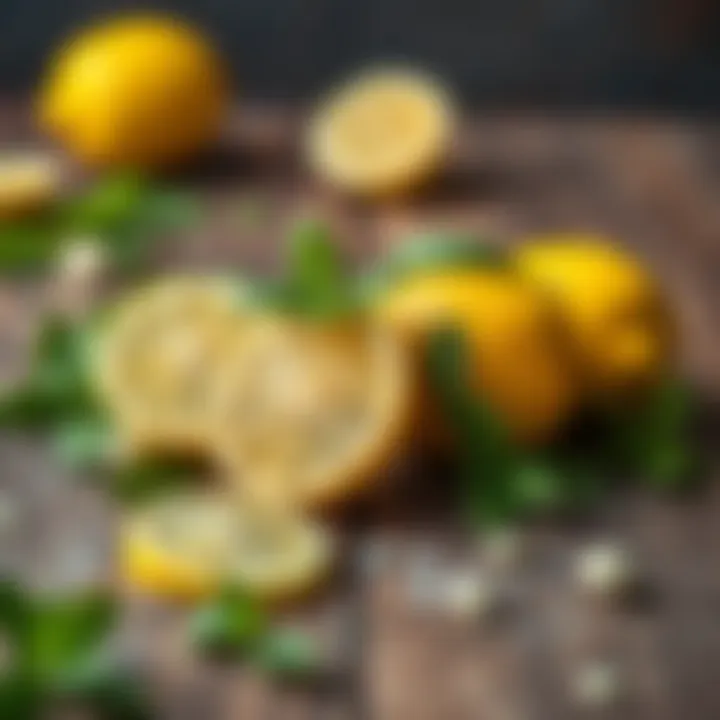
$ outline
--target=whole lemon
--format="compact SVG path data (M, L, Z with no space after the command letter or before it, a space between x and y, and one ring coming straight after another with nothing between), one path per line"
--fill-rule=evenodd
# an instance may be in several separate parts
M516 255L519 271L544 290L553 301L565 326L569 342L590 392L596 394L636 387L656 378L668 361L672 347L672 323L668 306L656 281L642 264L606 239L595 236L567 234L537 238L520 247Z
M170 17L143 15L115 19L83 32L66 43L55 58L40 93L39 110L41 125L81 160L89 164L154 168L177 162L202 149L216 136L229 96L224 68L210 44L194 29Z
M421 353L430 334L438 328L450 325L463 332L470 354L472 390L488 400L515 439L523 443L534 443L548 440L568 416L574 405L574 382L565 359L562 344L558 339L553 319L533 287L519 279L510 271L476 268L451 268L407 278L383 296L378 305L379 316L394 327Z

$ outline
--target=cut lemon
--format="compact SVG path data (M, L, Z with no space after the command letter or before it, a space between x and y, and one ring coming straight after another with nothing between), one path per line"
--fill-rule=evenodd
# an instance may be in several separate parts
M217 449L233 478L244 484L262 483L265 495L275 494L282 502L308 507L343 499L363 487L398 454L408 431L412 396L412 379L404 349L394 335L382 328L352 321L333 325L303 323L280 317L256 318L241 338L218 382Z
M365 195L379 195L401 193L425 181L440 165L448 149L453 123L452 104L446 92L437 82L417 72L400 70L379 70L362 76L337 91L322 103L311 122L308 140L309 162L318 175L341 189Z
M121 532L121 568L124 579L131 588L163 598L182 600L198 600L210 595L226 585L236 586L260 599L279 601L294 598L316 587L328 574L334 555L334 543L330 533L318 524L295 515L268 513L237 504L223 495L197 494L167 497L133 514L124 522Z
M58 198L62 182L62 173L60 163L52 157L38 154L20 154L0 160L0 217L10 217L24 214L40 208Z
M230 345L232 336L240 330L243 320L236 286L225 280L211 277L172 277L142 289L120 304L97 335L91 363L92 376L99 396L109 413L126 445L137 452L149 451L196 452L205 450L210 396L209 389L215 366Z

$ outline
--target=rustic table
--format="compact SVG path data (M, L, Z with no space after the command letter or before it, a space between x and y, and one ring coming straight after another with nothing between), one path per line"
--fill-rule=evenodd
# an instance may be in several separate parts
M214 667L193 657L183 640L181 611L129 597L121 644L142 663L151 680L160 718L198 720L326 718L372 718L380 720L557 720L586 716L572 702L568 688L575 671L591 658L610 657L622 671L623 699L604 715L611 718L716 720L720 712L720 483L712 482L697 496L680 502L641 492L619 492L582 523L536 525L523 530L525 554L518 570L504 579L512 600L510 611L489 626L479 627L420 611L408 598L407 569L428 553L448 564L473 553L443 510L442 488L448 481L417 462L396 471L401 480L343 524L353 528L349 558L334 589L293 620L312 626L326 643L340 678L328 688L277 688L239 667ZM716 123L624 117L592 118L490 117L471 122L462 131L447 177L413 203L368 207L343 203L310 184L297 158L297 117L283 112L246 110L230 128L225 152L186 179L206 195L210 210L207 225L173 242L158 261L167 265L268 270L274 264L280 231L291 215L310 206L327 214L337 226L352 256L364 262L405 229L425 223L471 229L494 241L511 244L527 232L572 228L603 231L621 238L659 273L675 303L682 327L683 364L707 404L701 432L710 451L710 474L720 481L720 236L720 130ZM112 539L117 510L100 490L67 475L42 443L17 437L0 437L0 498L6 511L0 524L0 562L39 585L113 578ZM585 541L608 536L622 540L637 556L655 591L655 601L640 608L611 609L586 601L573 586L570 569L573 554ZM29 342L48 303L44 281L0 282L0 359L4 379L21 371ZM37 143L23 113L6 106L0 112L0 137L4 144ZM373 558L374 570L357 558Z

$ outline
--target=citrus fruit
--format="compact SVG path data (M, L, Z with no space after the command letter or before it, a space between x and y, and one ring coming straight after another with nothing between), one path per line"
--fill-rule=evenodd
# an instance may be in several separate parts
M626 252L602 237L565 234L537 238L520 247L516 255L519 271L543 289L554 303L566 328L566 333L590 394L600 394L645 384L656 378L667 364L672 350L672 324L668 306L657 283L648 270Z
M226 352L234 334L241 331L243 324L241 304L238 288L223 278L172 276L143 287L118 303L94 335L91 353L90 374L98 396L123 441L134 454L158 452L195 453L205 450L211 409L211 382L215 367Z
M215 138L228 101L228 91L224 68L209 42L191 27L171 17L140 14L115 18L82 32L68 41L53 60L40 94L39 109L41 125L80 159L91 164L153 168L182 160L202 149Z
M307 150L309 162L319 176L340 189L363 195L379 195L401 193L423 182L439 168L448 150L453 124L453 109L448 94L437 82L418 72L396 69L383 69L364 74L333 93L321 103L311 121L308 135Z
M294 598L313 588L324 579L332 564L335 546L331 535L320 525L295 515L264 513L236 503L235 499L216 494L193 493L162 498L130 514L121 525L120 558L123 578L130 587L163 598L182 600L198 600L213 594L226 585L236 586L259 599L280 601Z
M265 495L275 495L280 502L308 507L343 499L363 487L398 454L409 427L413 390L406 353L393 335L376 326L357 321L311 323L276 315L253 319L221 373L217 382L216 449L232 477L243 484L262 483Z
M18 216L42 208L57 198L60 192L62 181L61 167L58 161L45 155L24 153L9 156L0 161L0 217L5 218Z
M436 330L450 326L463 333L470 359L471 390L486 399L516 440L529 443L548 440L568 416L574 401L574 386L553 319L533 287L515 277L512 273L499 269L475 267L457 267L424 272L406 277L380 294L376 300L376 313L398 331L415 350L418 358L423 357L430 337Z

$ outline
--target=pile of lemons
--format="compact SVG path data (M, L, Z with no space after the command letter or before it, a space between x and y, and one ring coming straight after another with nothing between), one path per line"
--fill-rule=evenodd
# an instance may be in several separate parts
M288 598L316 586L330 568L335 546L332 532L315 517L317 512L357 497L384 476L414 441L449 434L423 370L424 347L436 330L450 324L462 332L470 352L470 382L467 391L487 401L519 447L536 447L552 441L581 406L625 397L655 381L670 362L673 343L669 313L656 282L634 259L601 238L544 237L520 246L503 265L455 263L414 267L377 291L362 313L324 320L294 316L253 303L239 281L210 275L168 276L121 298L95 331L89 367L94 389L113 425L123 456L135 458L165 456L200 457L210 462L221 479L218 487L162 499L127 518L123 526L123 565L131 584L166 595L195 598L232 579L264 598Z
M349 498L371 485L405 451L411 438L448 435L422 371L423 349L434 331L449 324L462 331L470 353L470 391L487 400L518 445L531 446L550 442L579 407L590 402L606 402L653 382L672 358L673 328L667 305L657 284L643 266L605 238L564 236L530 239L499 266L458 261L417 266L377 292L361 317L313 323L253 306L236 280L206 276L169 277L130 293L106 314L92 345L90 372L94 387L127 456L192 455L210 460L224 481L222 490L177 494L130 515L123 523L122 558L126 575L134 585L171 597L199 597L232 580L263 598L285 598L313 588L330 568L335 546L332 532L312 513ZM40 95L39 112L42 125L80 160L92 166L166 168L199 153L218 136L231 98L225 68L209 42L184 23L160 16L128 16L82 33L60 49ZM306 137L306 157L316 176L339 189L360 196L392 196L414 189L437 173L450 150L456 115L451 97L435 79L414 71L378 68L333 91L312 114Z

